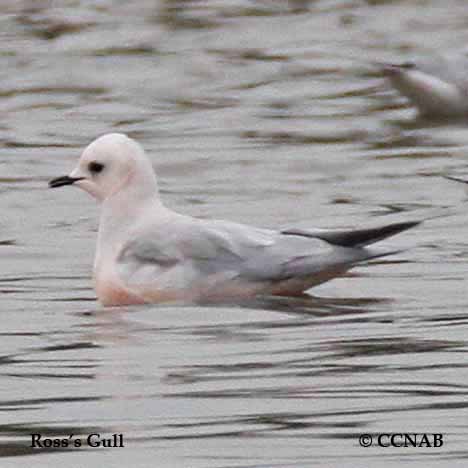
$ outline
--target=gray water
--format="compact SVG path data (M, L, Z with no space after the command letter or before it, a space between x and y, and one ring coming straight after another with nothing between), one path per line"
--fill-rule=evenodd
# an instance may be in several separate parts
M465 1L285 1L281 0L167 1L25 1L3 0L0 4L0 250L2 265L0 276L0 466L253 468L258 467L445 467L466 466L468 455L468 322L466 285L468 266L468 216L464 186L442 179L441 174L467 174L468 134L465 122L421 122L412 108L385 85L372 63L399 60L457 49L468 41L468 8ZM354 269L351 274L313 289L310 299L265 300L212 307L150 306L104 309L96 301L90 280L99 211L93 200L77 189L47 190L48 179L70 172L83 147L98 135L112 131L126 132L144 145L157 169L165 202L172 208L195 216L224 218L269 227L306 221L318 227L370 226L393 221L430 218L425 224L385 242L386 247L407 250L395 256ZM391 433L443 433L443 447L360 447L359 434ZM84 440L90 434L123 434L125 448L31 448L31 433Z

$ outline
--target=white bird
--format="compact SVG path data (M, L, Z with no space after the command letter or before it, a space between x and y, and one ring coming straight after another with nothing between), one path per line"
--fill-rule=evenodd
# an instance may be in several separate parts
M122 134L107 134L95 140L83 152L76 168L69 175L50 180L49 187L76 185L95 197L102 205L94 267L94 282L98 298L104 306L179 301L192 303L251 298L258 295L300 295L306 290L343 273L356 264L395 252L381 251L366 246L414 226L419 222L396 223L377 228L351 231L341 231L288 229L279 231L258 228L223 220L203 220L180 214L165 207L160 200L156 177L151 163L138 143Z
M414 105L424 117L442 118L453 117L468 117L468 55L465 50L463 53L459 53L436 57L416 62L409 62L397 65L393 64L381 64L382 71L394 87Z

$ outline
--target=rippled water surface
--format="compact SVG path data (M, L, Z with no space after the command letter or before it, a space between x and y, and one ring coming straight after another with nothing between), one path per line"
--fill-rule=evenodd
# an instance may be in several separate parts
M468 42L468 9L465 1L327 1L287 0L151 1L5 0L0 3L0 191L1 215L0 466L253 468L257 467L404 466L431 467L466 466L468 455L467 283L468 259L468 216L464 187L441 178L441 174L467 174L468 134L466 122L419 121L414 110L384 84L374 63L454 50ZM99 210L88 196L74 189L47 190L47 179L70 172L82 148L98 135L111 131L127 132L149 151L158 173L165 202L174 209L202 217L218 217L265 226L289 225L305 220L318 227L374 225L391 221L429 218L425 224L387 241L386 245L406 252L353 270L351 274L314 289L310 298L271 300L211 307L150 306L104 310L96 301L90 280ZM443 447L361 448L359 435L385 432L443 433ZM90 433L123 434L125 448L31 448L31 433L85 440Z

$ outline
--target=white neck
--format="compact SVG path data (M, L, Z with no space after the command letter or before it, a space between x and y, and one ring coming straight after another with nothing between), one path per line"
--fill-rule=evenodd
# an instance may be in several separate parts
M147 185L129 184L125 188L110 197L107 198L102 202L97 244L95 263L95 269L100 261L109 256L113 257L117 256L124 240L128 239L128 234L130 230L137 229L142 224L149 221L148 216L150 213L152 219L165 219L172 212L164 206L160 200L156 185L153 185L153 190L148 190Z

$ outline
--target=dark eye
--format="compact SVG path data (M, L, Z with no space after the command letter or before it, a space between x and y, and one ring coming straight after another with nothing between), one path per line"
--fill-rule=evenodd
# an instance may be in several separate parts
M102 172L103 168L104 170L104 165L100 163L94 161L89 163L88 168L91 173L96 174Z

